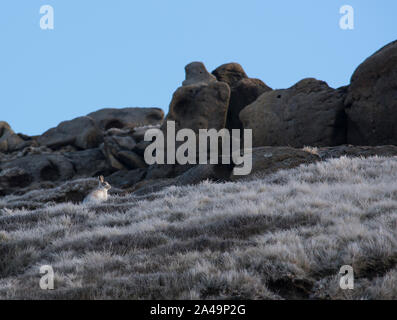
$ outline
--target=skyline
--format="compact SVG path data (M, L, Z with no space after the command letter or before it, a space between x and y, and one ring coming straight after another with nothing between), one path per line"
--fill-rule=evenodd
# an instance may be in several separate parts
M0 96L1 120L8 122L15 131L31 135L38 135L60 123L102 108L143 107L161 107L166 114L173 93L185 78L184 66L193 61L202 61L210 72L220 65L229 62L239 62L250 77L259 78L274 89L288 88L303 78L312 77L325 81L334 88L349 84L351 76L360 63L380 48L395 39L396 28L393 15L396 11L397 5L386 1L374 3L370 1L344 1L334 0L323 3L311 0L295 3L286 0L275 3L253 0L241 5L236 1L203 2L198 5L192 2L187 3L150 1L143 3L119 0L113 1L98 1L88 0L82 4L75 0L64 2L57 0L33 0L21 6L21 1L6 0L0 4L0 34L4 48L1 61L0 84L4 91ZM354 8L354 30L342 30L339 26L340 14L338 9L347 3ZM54 30L40 30L40 8L44 5L51 5L54 9Z

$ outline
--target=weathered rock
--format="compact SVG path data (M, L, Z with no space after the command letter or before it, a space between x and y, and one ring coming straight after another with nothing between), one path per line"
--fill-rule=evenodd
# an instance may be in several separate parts
M130 131L126 132L121 132L117 134L111 134L107 133L107 135L105 139L105 141L108 136L120 149L130 150L134 149L136 145L136 143L134 139L131 135Z
M129 170L117 159L117 155L120 150L120 148L112 137L105 137L104 144L101 145L101 149L103 153L108 161L109 164L113 169L118 170Z
M124 170L122 171L118 171L107 177L106 176L106 181L108 181L112 186L113 187L118 187L123 189L132 187L134 185L141 181L144 177L146 173L146 169L136 169L128 171Z
M148 141L141 141L137 143L133 150L136 154L140 155L143 159L144 156L144 153L146 149L146 147L150 145L152 143Z
M226 118L230 95L230 88L226 83L213 80L206 82L193 80L194 84L186 85L178 88L174 93L169 109L169 113L160 128L164 135L164 141L167 141L168 128L171 122L175 122L175 130L176 132L182 129L187 128L192 129L195 133L199 133L199 129L214 129L219 130L225 127ZM189 69L189 65L186 69L187 75L187 79L192 80L188 75ZM176 150L183 142L178 141L176 143ZM166 166L162 166L163 170L174 170ZM167 151L164 150L165 157L167 157ZM148 175L153 171L149 168ZM166 173L163 177L169 177ZM196 152L200 151L197 147ZM165 163L169 162L166 158ZM198 143L198 134L196 138Z
M212 82L216 82L217 81L215 77L207 71L207 70L205 66L202 62L193 62L185 66L186 79L187 80L183 81L183 86L185 86L195 84L208 84Z
M347 97L345 101L347 116L348 114L348 133L347 142L356 145L383 145L390 144L397 145L397 41L394 41L381 49L363 62L353 74Z
M325 161L331 158L339 158L343 156L354 158L355 157L370 157L374 156L385 157L392 157L397 156L397 146L390 145L380 146L363 146L341 145L333 147L310 148L306 147L301 149L288 147L265 147L253 148L252 153L252 170L250 174L245 176L236 176L232 173L230 176L231 181L238 180L250 180L265 176L276 172L280 170L293 168L303 164L308 164L320 161Z
M25 193L31 185L35 185L43 187L42 182L50 182L53 186L76 177L88 177L97 176L102 174L107 175L113 173L112 169L108 164L100 149L90 149L85 151L62 153L34 153L18 158L6 161L0 163L0 194L8 194L16 192Z
M107 130L105 134L106 137L111 137L111 138L119 147L123 149L130 150L134 149L136 145L136 141L132 135L133 134L133 130L127 129L123 129L113 128L108 130Z
M172 176L153 179L150 179L147 175L145 179L134 185L131 191L134 191L134 195L141 196L158 192L167 187L174 186L179 186L194 185L206 180L217 181L226 181L229 179L232 168L231 166L211 165L207 165L185 166L184 172L177 176L171 177Z
M20 151L17 155L17 157L21 157L29 155L47 154L51 154L52 152L53 151L49 148L44 146L29 146Z
M27 146L28 143L27 143L18 135L13 131L8 123L3 121L0 121L0 152L11 152L17 150L19 150Z
M282 169L290 169L298 166L302 164L308 164L320 160L320 157L314 153L312 153L299 149L288 147L260 147L252 149L252 170L250 174L245 176L238 176L231 173L231 180L237 180L252 179L272 173Z
M232 170L232 166L221 165L205 164L201 164L193 167L182 174L176 178L176 185L182 186L187 185L194 185L206 180L216 181L218 182L225 181L229 180Z
M108 163L106 158L103 153L99 148L92 149L81 151L64 153L63 155L68 161L72 163L74 171L74 177L96 177L102 175L106 176L113 173L114 169L110 167Z
M54 151L49 148L42 146L36 146L33 142L32 144L20 150L9 153L0 153L0 162L5 162L14 160L28 155L49 154L54 153L52 152Z
M392 145L378 146L363 146L345 145L341 145L343 146L329 147L319 148L315 151L319 156L322 160L326 160L330 158L338 158L343 156L350 157L370 157L374 156L385 157L392 157L397 156L397 146Z
M103 136L102 132L92 119L88 117L81 117L68 121L61 122L57 127L50 129L38 138L39 144L54 149L58 149L67 145L71 145L81 149L88 149L97 147L103 140Z
M184 128L189 128L198 133L198 129L206 129L211 128L220 129L225 127L226 116L230 95L230 89L228 85L222 82L212 82L207 85L195 84L178 88L174 94L170 105L169 112L162 126L163 131L166 127L166 122L171 120L176 122L176 130Z
M254 102L240 111L240 118L245 129L253 129L253 146L285 146L302 147L306 145L311 146L334 146L346 143L346 119L343 102L345 98L346 87L337 90L330 88L325 82L314 79L304 79L288 89L265 92Z
M164 179L148 180L146 179L137 183L136 185L132 187L130 191L132 191L135 196L140 196L138 197L149 195L154 193L159 192L165 188L168 187L175 185L177 179L173 178L169 178L171 179Z
M49 203L59 203L70 202L77 203L81 202L90 191L98 185L98 178L89 178L87 179L79 179L65 182L57 186L48 186L48 188L42 183L37 185L37 190L31 190L17 197L8 199L7 204L7 208L12 209L23 208L31 210L43 207ZM46 188L45 192L42 191Z
M192 129L195 133L199 133L199 129L214 129L219 130L225 127L226 118L230 95L230 89L227 83L215 81L208 83L200 83L179 87L174 94L169 108L169 112L165 120L160 128L164 135L165 141L167 141L167 129L169 121L174 121L176 132L184 128ZM176 142L176 149L183 142ZM164 152L167 155L166 149ZM198 140L198 134L196 138Z
M240 64L236 63L229 63L221 66L214 70L212 73L217 77L218 81L222 81L228 83L231 89L231 93L227 116L226 128L231 129L244 129L239 117L239 113L248 105L253 103L262 93L273 90L260 80L258 79L248 78L248 77Z
M130 131L126 132L108 132L104 139L103 152L112 168L119 170L128 170L138 168L143 168L147 166L143 159L143 157L132 151L136 147L136 143L132 136Z
M237 63L228 63L220 66L211 73L216 77L218 81L226 82L229 86L233 86L238 82L243 79L247 79L248 77L241 65Z
M74 174L74 169L72 164L63 155L57 154L48 154L44 155L32 155L24 157L8 162L1 164L1 169L21 168L27 172L34 180L39 181L47 181L66 180L71 178Z
M231 129L243 129L243 125L239 117L240 112L247 106L255 101L259 96L265 92L273 90L260 80L258 79L242 79L231 87L231 94L227 117L226 128Z
M161 109L157 108L123 108L119 109L113 108L105 108L89 114L87 115L95 121L102 130L107 130L111 128L120 128L118 129L126 128L131 129L137 127L149 125L154 125L162 122L164 117L164 113Z
M36 137L37 139L37 136L31 136L21 133L17 133L17 134L22 140L26 141L30 141L35 140Z
M178 176L182 174L188 170L194 167L196 165L192 165L186 164L188 165L168 164L155 164L149 166L146 174L145 179L150 180L160 179L173 178Z
M64 156L57 154L50 154L46 155L31 155L14 160L5 162L0 164L0 169L3 176L1 186L3 195L13 192L15 188L23 188L29 186L31 183L43 181L56 181L67 180L73 177L74 173L73 165Z
M17 167L12 167L10 168L5 168L0 171L0 195L4 195L9 193L8 189L18 188L22 188L26 187L32 183L33 177L26 172L23 168Z
M134 152L132 151L123 150L125 151L119 151L117 154L117 158L129 169L145 168L147 165L142 157L141 157Z
M144 140L144 137L147 130L152 129L156 129L160 128L160 125L149 125L151 126L146 126L134 128L132 133L132 137L133 137L135 141L140 142Z

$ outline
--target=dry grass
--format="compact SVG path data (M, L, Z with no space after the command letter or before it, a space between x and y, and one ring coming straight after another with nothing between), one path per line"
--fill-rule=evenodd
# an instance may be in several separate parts
M277 173L256 181L218 184L206 182L190 187L171 187L161 192L141 198L131 196L113 196L105 203L97 205L49 204L35 210L3 210L0 214L0 298L53 299L204 299L242 298L251 299L314 298L337 299L397 299L397 158L374 158L335 159ZM39 288L39 266L51 264L56 272L54 291L44 291ZM339 270L342 265L352 265L355 272L355 289L346 291L339 288ZM1 199L0 205L5 206L10 198Z

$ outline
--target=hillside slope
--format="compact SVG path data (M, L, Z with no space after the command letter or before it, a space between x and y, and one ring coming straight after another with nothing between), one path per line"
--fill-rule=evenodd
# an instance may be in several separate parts
M36 210L0 210L0 298L99 299L208 299L238 298L257 299L310 298L343 299L397 299L397 157L389 158L374 157L366 159L342 157L276 173L254 181L230 183L202 183L196 186L168 188L161 192L141 197L131 196L114 196L101 205L49 204ZM54 291L44 291L39 288L39 266L51 264L56 274ZM352 265L355 273L355 290L340 290L338 273L342 265ZM3 197L0 204L6 206L8 197Z

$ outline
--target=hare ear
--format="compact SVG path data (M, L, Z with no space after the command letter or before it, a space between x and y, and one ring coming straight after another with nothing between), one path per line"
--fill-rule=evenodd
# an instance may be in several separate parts
M100 176L99 177L100 182L104 182L104 178L102 175Z

